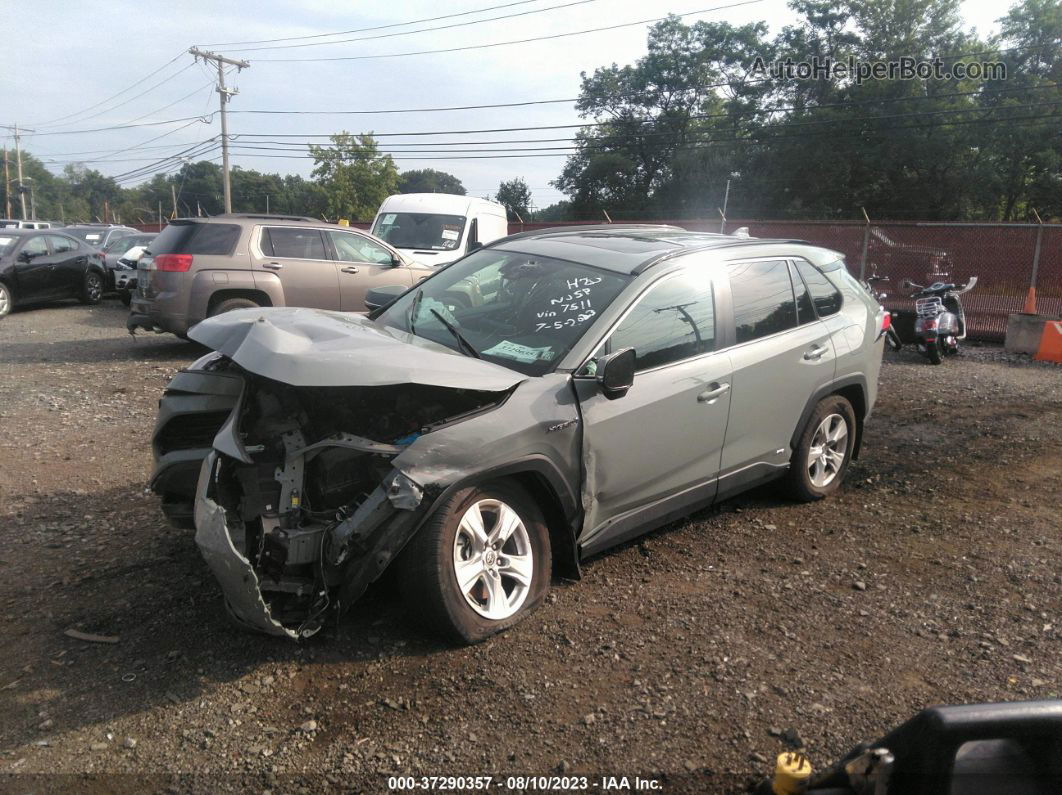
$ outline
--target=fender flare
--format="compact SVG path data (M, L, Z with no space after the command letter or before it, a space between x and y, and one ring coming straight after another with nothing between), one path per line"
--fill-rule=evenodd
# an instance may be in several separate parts
M550 532L555 566L562 575L571 579L579 579L581 575L578 552L577 537L582 518L581 507L574 490L555 462L545 455L533 454L503 464L482 469L465 475L445 488L434 499L418 523L416 533L438 509L441 505L459 490L488 481L505 478L536 477L542 486L549 490L553 504L540 504Z
M867 413L865 409L868 391L866 378L862 373L846 376L819 387L809 398L801 414L790 441L790 449L795 450L799 440L814 409L821 400L844 389L857 386L862 394L863 406L862 412L858 406L852 406L856 413L857 424L855 445L853 449L853 458L858 458L862 440L862 430Z

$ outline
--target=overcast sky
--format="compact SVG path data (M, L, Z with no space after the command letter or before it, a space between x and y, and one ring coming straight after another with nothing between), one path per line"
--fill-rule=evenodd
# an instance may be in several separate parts
M252 110L383 110L571 98L578 95L580 72L612 63L628 64L645 53L646 25L529 43L460 52L327 62L285 62L266 59L368 56L457 47L559 34L721 6L728 0L641 2L630 0L453 0L443 3L426 0L304 0L295 4L271 0L177 0L152 6L140 0L77 3L36 0L5 16L5 39L18 50L5 58L5 76L0 87L0 122L36 129L23 137L23 146L58 173L66 162L80 161L109 175L125 174L220 133L216 113L209 125L196 121L100 132L78 132L113 125L179 119L217 110L214 73L182 52L194 44L251 62L251 68L229 78L240 91L231 104L229 131L239 145L250 143L245 133L304 136L342 130L401 133L575 124L580 121L570 103L484 110L362 115L266 115L245 113ZM430 148L425 142L567 137L573 130L381 138L402 170L431 166L457 175L472 194L493 194L501 180L523 176L540 208L563 197L549 185L563 165L564 156L458 160L439 155L397 151ZM795 19L784 0L764 0L685 16L683 20L768 21L773 33ZM235 43L320 34L388 25L494 7L475 15L309 40L395 35L354 42L258 51L239 50L264 45ZM244 150L233 155L232 164L268 172L309 174L312 160L263 157L282 153ZM986 35L1009 3L968 0L962 5L967 25ZM153 77L109 101L104 101L174 59ZM407 35L411 30L457 24L462 26ZM490 17L537 12L492 22ZM559 142L522 146L559 146Z

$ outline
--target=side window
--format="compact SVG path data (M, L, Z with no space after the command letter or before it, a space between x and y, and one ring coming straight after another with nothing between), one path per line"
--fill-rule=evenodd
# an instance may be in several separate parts
M296 227L273 227L268 229L263 236L263 250L268 255L283 258L308 259L326 260L327 256L323 237L319 230ZM264 245L268 238L269 246Z
M728 266L735 321L737 343L747 342L796 327L797 315L792 283L789 276L788 263L784 260L762 261L735 263Z
M77 244L72 239L58 235L49 235L48 238L54 254L66 253L77 249Z
M610 350L614 351L629 347L635 348L637 356L637 372L682 360L713 350L715 341L715 322L714 297L711 280L691 271L666 279L650 288L610 336Z
M48 254L48 250L47 245L43 236L38 235L31 238L25 243L22 249L22 253L27 253L32 257L44 256Z
M393 259L390 251L376 243L360 235L353 233L329 230L327 234L330 236L338 260L349 262L365 262L381 264L391 264Z
M795 262L798 272L809 290L814 306L820 318L834 314L840 310L842 303L842 295L823 273L804 260L798 259Z
M809 292L801 277L795 269L795 265L791 260L790 265L790 275L796 297L796 301L798 317L798 323L802 325L816 320L816 315L812 304L812 300Z

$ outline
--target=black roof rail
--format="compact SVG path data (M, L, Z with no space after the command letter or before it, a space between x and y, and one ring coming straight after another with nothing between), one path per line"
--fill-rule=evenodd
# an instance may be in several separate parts
M681 227L663 224L632 224L618 223L614 224L573 224L565 226L549 227L520 232L492 241L483 247L489 247L508 241L534 237L551 236L574 232L595 231L655 230L686 231Z
M808 241L797 239L749 238L737 238L727 239L729 235L715 235L719 240L714 241L711 245L694 246L662 254L652 258L640 264L631 271L632 275L640 274L649 268L675 257L701 251L752 246L763 244L799 244L820 247Z
M317 223L322 223L318 219L302 216L278 214L256 213L230 213L209 217L216 218L238 218L260 220L276 220L295 221Z

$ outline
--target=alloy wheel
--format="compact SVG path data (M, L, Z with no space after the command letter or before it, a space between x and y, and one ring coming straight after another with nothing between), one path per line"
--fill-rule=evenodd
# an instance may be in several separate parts
M0 286L0 317L5 315L11 310L11 302L10 295L6 287Z
M96 301L100 299L102 295L102 283L100 277L95 274L90 274L87 279L86 286L86 292L90 301Z
M827 416L819 425L812 438L807 461L808 472L812 484L817 488L823 488L830 484L838 475L844 463L847 452L848 427L844 418L839 414L834 413Z
M528 532L521 517L507 503L494 499L483 499L470 506L462 517L455 536L453 552L453 565L458 587L468 605L482 617L492 620L503 620L517 614L530 592L534 571L534 557Z

